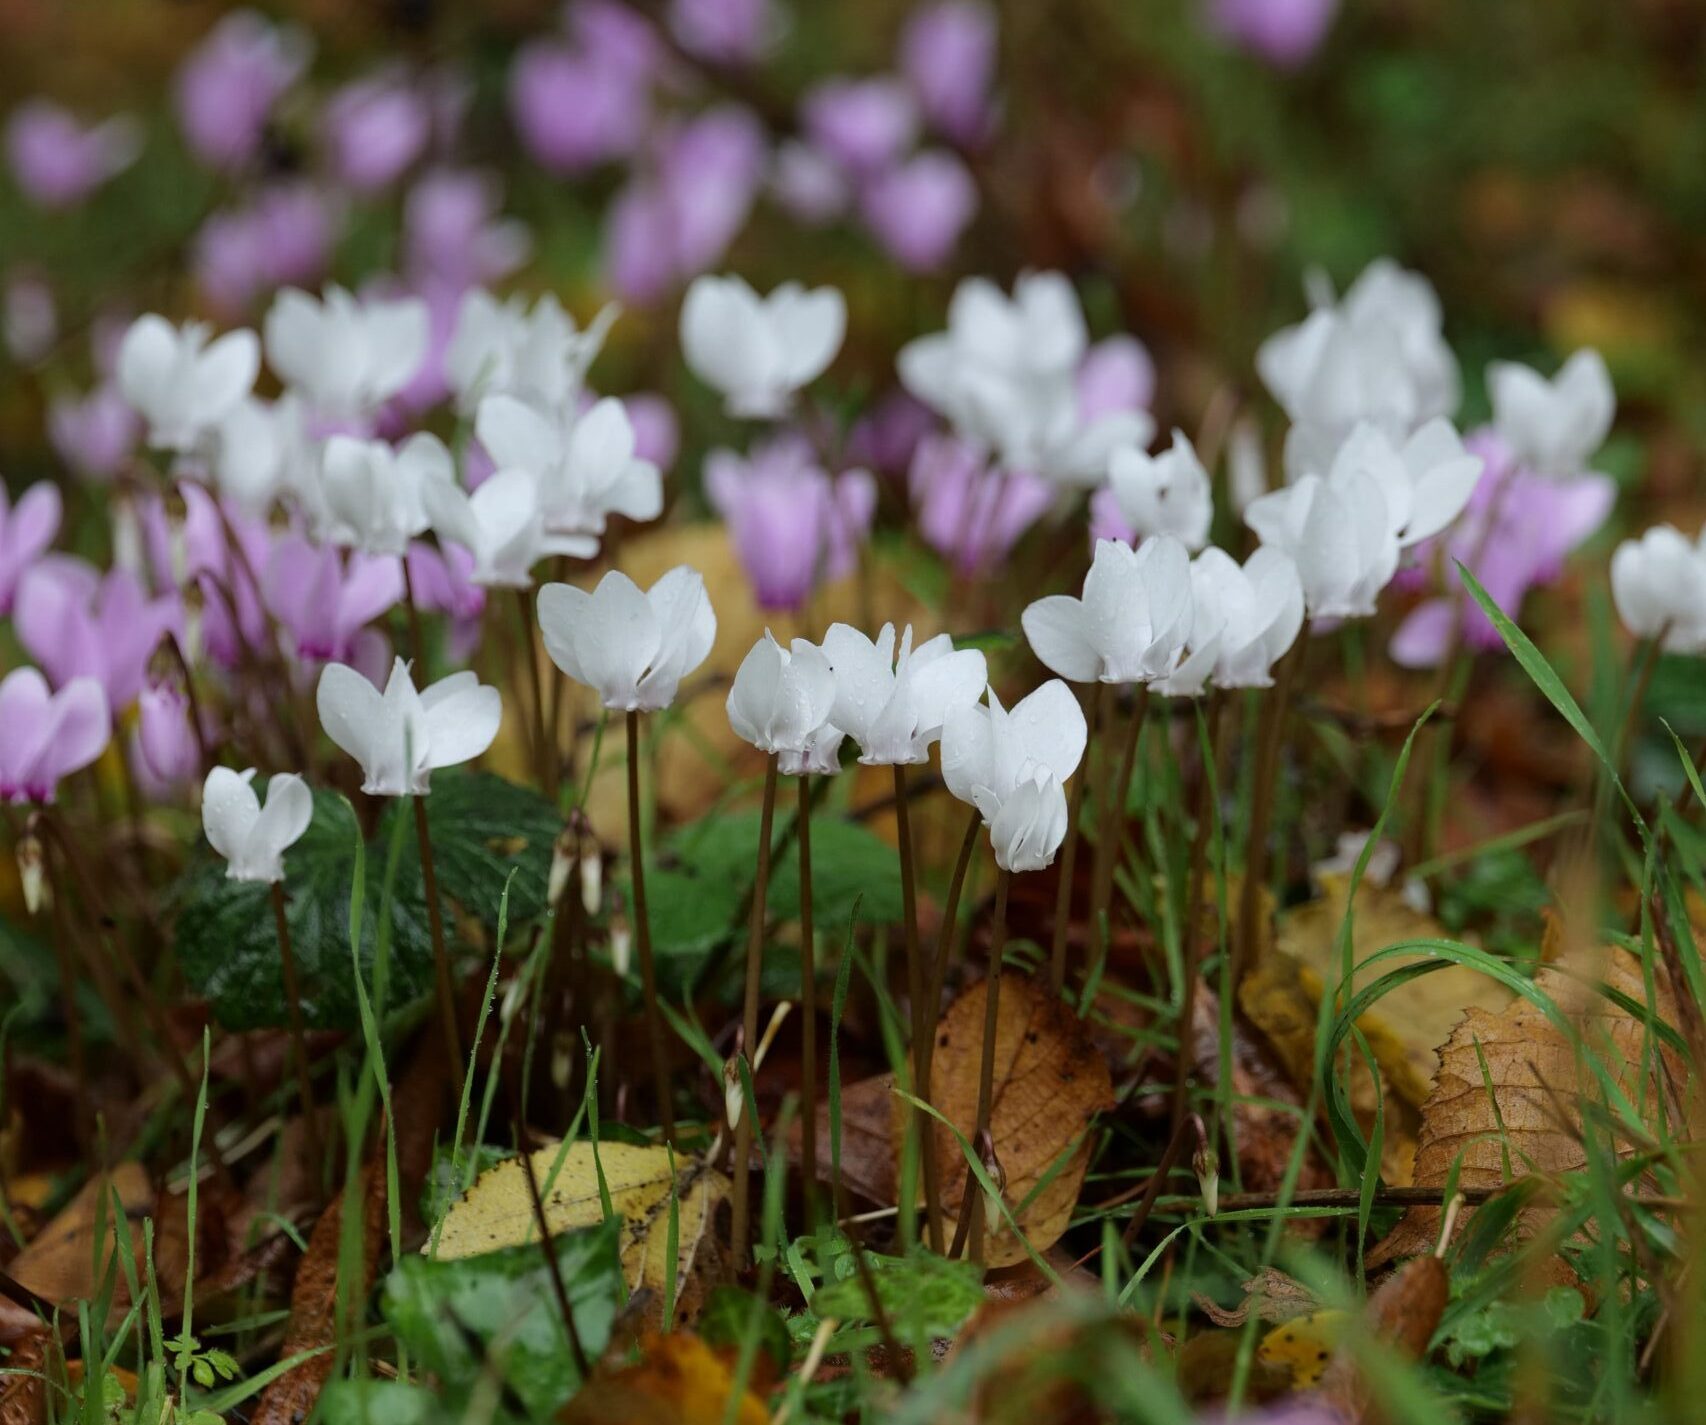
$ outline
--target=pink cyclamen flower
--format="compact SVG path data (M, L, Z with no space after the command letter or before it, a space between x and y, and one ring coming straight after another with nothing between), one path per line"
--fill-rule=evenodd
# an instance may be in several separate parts
M472 581L476 563L470 550L455 544L435 546L419 540L412 543L405 558L419 608L424 612L442 612L449 620L448 652L453 662L466 661L479 645L487 590Z
M78 677L54 693L38 670L26 667L15 669L0 680L0 799L12 805L51 803L61 779L95 762L111 738L111 717L100 685L94 678Z
M1338 0L1210 0L1207 17L1210 27L1228 41L1279 68L1293 68L1303 63L1318 49L1325 38L1338 7Z
M1462 587L1455 564L1465 563L1504 613L1516 620L1528 591L1553 583L1561 576L1566 556L1602 527L1616 499L1616 486L1609 477L1593 473L1563 480L1540 475L1514 463L1508 447L1487 427L1465 438L1465 449L1483 459L1485 467L1464 514L1451 531L1417 547L1414 567L1400 572L1395 582L1414 588L1424 586L1437 553L1443 556L1445 592L1416 606L1398 629L1389 648L1395 661L1409 667L1435 666L1452 647L1454 618L1461 617L1461 638L1471 649L1496 650L1505 646L1501 635Z
M324 275L341 220L336 203L307 180L280 184L264 190L242 208L213 214L197 235L192 258L199 290L212 308L226 318L236 319L259 298L285 286L313 286Z
M651 171L633 179L616 198L607 217L605 259L611 285L622 299L642 304L656 301L681 283L716 264L746 221L766 167L766 143L761 127L748 109L724 104L668 131L657 146Z
M736 552L763 609L799 611L820 582L845 577L856 563L858 546L868 533L875 506L875 484L868 472L856 469L832 478L819 466L807 440L789 432L756 446L748 459L728 450L713 451L705 463L707 497L727 522Z
M1020 537L1049 508L1054 496L1053 485L1032 473L994 468L969 444L947 433L926 437L918 446L909 471L910 492L922 537L963 575L973 576L988 572L1005 558Z
M58 308L53 290L45 280L31 271L21 270L6 274L4 291L0 295L0 327L6 349L15 361L26 366L35 365L48 355L59 334Z
M936 429L937 419L933 412L902 389L893 388L867 408L854 424L848 436L847 455L850 463L871 468L886 475L901 476L909 471L916 451L922 440Z
M325 109L322 123L331 169L341 182L360 193L373 193L389 186L422 155L432 137L434 114L429 98L412 87L400 72L386 70L349 84L332 96Z
M136 767L160 791L169 791L199 776L201 769L200 746L192 723L189 699L181 688L166 685L144 687L140 695L137 727L135 735Z
M673 465L679 450L680 440L679 422L673 408L664 397L656 393L641 392L621 398L634 433L634 457L655 465L662 471ZM590 392L586 403L591 405Z
M986 138L992 125L993 107L989 94L996 66L997 20L993 8L980 0L942 0L916 9L908 19L900 41L899 66L916 95L926 123L954 143L969 148Z
M183 61L175 80L175 98L179 121L189 148L204 165L226 171L244 166L259 153L273 108L304 71L312 53L308 38L296 27L274 25L255 11L243 9L225 16Z
M122 568L103 574L79 560L59 556L36 565L25 577L18 590L13 622L20 642L59 688L84 675L97 681L115 713L129 707L141 691L150 659L164 635L181 627L181 608L176 595L150 597L134 574Z
M186 503L181 531L174 532L161 499L151 496L138 503L135 514L147 567L157 587L194 586L200 607L197 642L223 667L237 667L248 651L265 647L268 632L266 612L258 585L267 564L274 537L266 521L246 514L226 503L222 508L200 484L180 482L178 489ZM230 536L235 536L239 548L234 552Z
M777 29L777 18L771 0L672 0L669 18L672 30L684 48L693 54L723 65L744 65L760 57Z
M428 281L459 290L505 278L525 261L531 245L527 229L518 222L501 218L501 187L491 175L475 171L439 169L425 174L409 191L404 210L404 270L416 284Z
M1153 359L1140 341L1128 335L1115 335L1096 343L1085 354L1075 376L1080 417L1087 425L1110 415L1148 410L1153 400L1156 380Z
M860 198L860 213L867 227L901 267L918 272L937 270L948 260L977 207L977 190L965 165L951 152L929 149L873 177L864 185Z
M13 176L24 195L41 208L64 209L80 203L101 185L133 163L141 151L141 133L135 121L122 115L87 127L65 109L45 99L33 99L15 108L6 126L6 150Z
M11 613L21 580L38 561L57 535L63 512L62 497L56 485L43 481L31 486L13 506L4 485L0 483L0 617Z
M839 77L825 80L806 94L801 107L803 129L811 144L855 177L866 177L889 168L911 149L918 133L917 103L904 83L891 75L857 79Z
M404 595L401 561L395 557L348 553L330 545L317 545L298 535L287 535L274 546L262 577L268 606L294 645L295 656L307 663L354 662L366 627L398 603Z
M508 94L511 116L524 148L544 168L562 174L578 172L634 153L642 142L651 119L651 83L659 58L656 33L623 5L578 5L572 13L572 36L566 40L535 40L519 49L510 69Z
M134 453L143 431L142 420L113 383L107 380L84 396L60 395L51 400L47 416L48 437L57 455L82 479L92 484L110 481Z

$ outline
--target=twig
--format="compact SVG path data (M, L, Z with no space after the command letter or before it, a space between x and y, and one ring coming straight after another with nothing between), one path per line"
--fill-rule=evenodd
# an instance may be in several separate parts
M273 881L270 889L285 989L289 1022L309 1155L316 1165L315 1191L319 1194L319 1176L325 1168L313 1094L299 980L292 945L282 881Z
M662 1019L658 1006L656 976L646 895L639 776L640 747L639 712L631 708L626 712L627 771L630 841L630 871L633 896L635 946L639 955L647 1027L660 1126L666 1143L675 1141L672 1097Z
M898 849L902 882L903 913L909 998L911 1002L912 1040L915 1086L919 1100L927 1104L920 1071L927 1040L934 1032L925 1006L926 978L918 931L914 855L910 822L905 763L894 763L893 772ZM922 1170L927 1219L940 1211L938 1172L931 1153L922 1153ZM929 1142L925 1111L915 1106L909 1111L909 1135L920 1145Z
M754 1076L757 1072L758 1020L766 911L778 770L778 753L767 755L760 831L745 968L741 1049L752 1058ZM743 1105L736 1124L733 1164L731 1255L736 1271L745 1266L749 1238L750 1160L754 1130L755 1105Z
M432 942L441 1024L449 1067L463 1063L455 1003L454 980L446 942L424 795L411 796Z
M992 1107L996 1042L999 1018L999 994L1006 934L1007 911L1011 872L1000 868L997 876L994 913L985 986L985 1005L976 1112L972 1139L974 1150L980 1152L988 1136ZM956 1234L956 1256L960 1236L966 1235L966 1251L972 1260L982 1260L984 1232L982 1194L968 1165L961 1205L961 1222Z
M816 978L811 845L810 838L811 796L810 777L803 773L796 779L798 796L797 833L799 848L802 1046L801 1085L802 1121L802 1179L808 1229L815 1229L817 1176L816 1130Z

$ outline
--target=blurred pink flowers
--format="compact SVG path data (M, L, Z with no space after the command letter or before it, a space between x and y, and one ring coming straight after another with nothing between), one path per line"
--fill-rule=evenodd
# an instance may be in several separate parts
M852 470L832 478L819 464L808 442L799 434L785 433L756 446L747 458L728 450L713 451L706 459L705 480L708 499L727 522L734 547L762 609L800 611L819 583L844 577L855 567L858 545L867 537L875 508L875 482L866 470Z
M651 83L662 53L652 27L625 6L607 3L578 4L569 15L569 37L532 41L517 51L509 76L509 108L522 145L541 166L560 175L578 172L634 153L642 143L651 120Z
M432 136L435 116L431 99L412 85L400 71L387 70L348 84L329 99L322 116L322 131L331 170L337 179L358 193L372 193L389 186L423 154Z
M110 713L98 681L79 676L56 692L50 692L46 681L35 668L17 668L0 681L0 799L10 804L51 803L60 780L97 760L111 735Z
M31 486L13 506L4 486L0 484L0 617L10 613L23 578L42 556L57 534L62 516L62 499L57 486L44 481Z
M323 276L342 220L337 204L311 181L301 180L265 187L242 207L216 213L206 221L196 239L192 258L200 291L211 307L227 319L240 317L257 299L283 286L312 286Z
M1488 428L1467 436L1464 447L1484 460L1485 468L1462 518L1451 532L1416 549L1419 567L1399 573L1399 586L1416 587L1424 583L1436 549L1443 555L1444 593L1426 600L1411 611L1392 639L1390 653L1396 662L1411 668L1437 665L1454 644L1453 619L1461 618L1461 637L1471 649L1494 650L1504 647L1503 640L1476 603L1463 591L1454 561L1464 562L1503 611L1516 620L1528 590L1555 582L1562 573L1565 557L1598 530L1609 514L1617 494L1611 478L1593 473L1565 479L1547 477L1515 464L1509 448Z
M122 712L138 697L151 656L164 635L179 626L181 615L178 600L174 596L150 597L134 574L120 567L103 575L92 566L68 556L57 556L32 568L19 587L13 618L19 641L59 689L82 677L92 678L104 692L107 706Z
M1054 499L1051 483L1031 473L996 469L968 443L950 434L933 434L918 444L909 473L909 490L922 537L965 577L988 572L1010 552L1019 537L1043 515Z
M87 127L67 110L45 99L32 99L13 110L6 127L6 154L18 187L35 205L58 210L74 206L135 161L141 150L141 132L135 121L122 115Z
M82 479L102 484L113 477L135 450L142 434L142 421L113 383L107 380L84 396L58 395L50 402L47 419L48 436L56 454Z
M243 9L225 16L184 60L176 79L176 100L179 120L191 151L207 166L227 170L244 166L259 153L273 108L301 75L312 53L307 36L293 27L274 25L255 11Z
M899 45L899 68L917 95L924 121L957 146L973 147L986 138L993 122L994 108L990 95L996 66L997 24L994 8L980 0L942 0L914 9L906 24Z
M1338 0L1210 0L1207 19L1211 29L1237 46L1280 68L1292 68L1302 64L1321 46L1338 8Z

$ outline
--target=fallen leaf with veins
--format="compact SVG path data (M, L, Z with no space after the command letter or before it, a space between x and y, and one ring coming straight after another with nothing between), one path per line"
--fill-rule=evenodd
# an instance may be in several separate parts
M1089 1129L1095 1114L1114 1106L1110 1072L1082 1022L1067 1004L1028 977L1008 972L1001 977L990 1117L991 1135L1005 1180L1004 1199L1034 1251L1053 1246L1068 1226L1090 1158ZM938 1024L932 1086L935 1107L969 1139L974 1130L983 1044L985 984L975 984L951 1004ZM936 1134L941 1200L948 1215L957 1219L970 1175L959 1141L939 1127ZM985 1265L1006 1266L1027 1258L1027 1250L1004 1219L986 1222Z
M619 1255L630 1292L650 1291L652 1314L660 1319L670 1272L675 1271L676 1321L693 1321L717 1277L722 1255L714 1229L717 1210L730 1193L730 1180L701 1161L661 1146L597 1143L578 1141L567 1146L551 1144L529 1155L551 1235L595 1225L606 1219L598 1180L601 1168L613 1212L623 1220ZM513 1157L484 1172L446 1214L433 1254L444 1260L465 1257L537 1240L534 1210L522 1160ZM673 1269L669 1259L668 1234L672 1198L676 1204L678 1254Z
M1455 1163L1461 1160L1460 1187L1493 1189L1531 1173L1554 1175L1576 1172L1587 1164L1581 1131L1583 1098L1604 1102L1604 1088L1592 1064L1597 1063L1629 1102L1655 1121L1660 1102L1675 1132L1688 1115L1676 1101L1675 1085L1687 1082L1680 1056L1649 1033L1648 1024L1599 990L1599 980L1637 1006L1647 1004L1641 964L1619 949L1574 973L1563 965L1546 968L1536 979L1535 987L1554 1001L1574 1030L1581 1049L1530 999L1517 999L1499 1015L1472 1007L1440 1051L1441 1066L1422 1113L1414 1173L1416 1186L1443 1187ZM1433 1250L1439 1219L1438 1207L1413 1207L1366 1258L1370 1267ZM1663 1024L1676 1025L1676 1004L1663 970L1655 966L1656 1016ZM1530 1234L1550 1209L1535 1206L1522 1212L1518 1228ZM1619 1138L1618 1152L1629 1152L1628 1138Z
M1364 1312L1366 1333L1376 1342L1405 1361L1415 1362L1423 1356L1450 1299L1450 1277L1443 1263L1432 1254L1411 1259L1384 1281L1369 1299ZM1346 1334L1320 1382L1322 1394L1353 1422L1367 1418L1374 1393L1370 1386L1370 1373L1380 1368L1381 1354L1372 1354L1364 1361L1358 1348L1362 1343Z
M894 1149L896 1114L893 1073L881 1073L843 1086L840 1095L841 1134L838 1187L884 1207L894 1205L898 1189ZM828 1183L837 1160L833 1159L828 1099L819 1102L816 1118L817 1163L820 1179ZM790 1125L788 1141L790 1156L799 1161L803 1130L797 1119Z

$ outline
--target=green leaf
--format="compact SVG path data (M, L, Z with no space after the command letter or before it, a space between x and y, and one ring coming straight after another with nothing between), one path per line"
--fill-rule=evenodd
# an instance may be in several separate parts
M509 1388L534 1418L547 1416L568 1400L581 1383L540 1246L529 1244L466 1258L438 1262L419 1255L406 1258L391 1272L384 1289L383 1310L400 1343L452 1393L464 1398L491 1359ZM579 1333L589 1358L603 1352L619 1306L618 1219L559 1236L552 1242Z
M531 791L487 773L451 771L437 774L425 806L448 929L479 927L494 938L499 903L512 870L509 923L516 926L543 914L549 866L560 819L548 803ZM280 1026L289 1022L269 887L229 880L223 860L207 852L187 871L175 890L177 952L191 986L210 1001L219 1022L232 1029ZM324 1028L354 1028L360 1020L350 967L349 922L357 827L352 808L339 794L317 788L309 830L285 855L287 918L309 1025ZM388 1001L393 1007L430 992L433 980L432 949L416 838L410 828L403 837L392 901ZM412 807L398 799L388 806L369 844L369 857L382 865L397 816L413 817ZM380 906L376 897L363 906L361 962L369 990Z
M951 1337L983 1301L982 1269L977 1263L944 1258L917 1247L902 1259L865 1253L878 1299L896 1332L916 1343ZM821 1287L811 1299L811 1310L820 1320L869 1321L876 1319L870 1298L850 1256L832 1265L838 1280Z
M756 1295L725 1283L714 1288L707 1298L697 1325L698 1334L711 1346L739 1348L756 1332L758 1349L770 1356L778 1375L785 1373L791 1363L792 1347L787 1324L777 1311Z
M351 1379L330 1381L320 1397L318 1416L323 1425L435 1425L454 1418L433 1392L423 1387L395 1380Z
M175 950L191 986L210 1001L219 1022L232 1029L278 1026L287 1022L281 962L268 886L229 880L224 861L209 852L187 871L174 893L180 908L175 934ZM334 792L316 789L310 828L285 855L287 916L308 1024L319 1028L350 1028L357 1023L356 999L350 971L349 912L357 828L350 804ZM431 950L422 903L399 893L393 903L390 971L393 1004L425 992L431 985ZM377 904L366 907L361 962L369 979L377 927Z
M515 926L545 914L547 884L554 843L564 824L558 812L537 792L486 772L455 770L435 774L425 805L439 889L466 917L474 917L495 932L499 903L511 872L509 922ZM407 834L399 867L399 885L407 885L424 906L417 839ZM387 807L372 844L385 845L393 817L413 817L413 807L398 799Z

